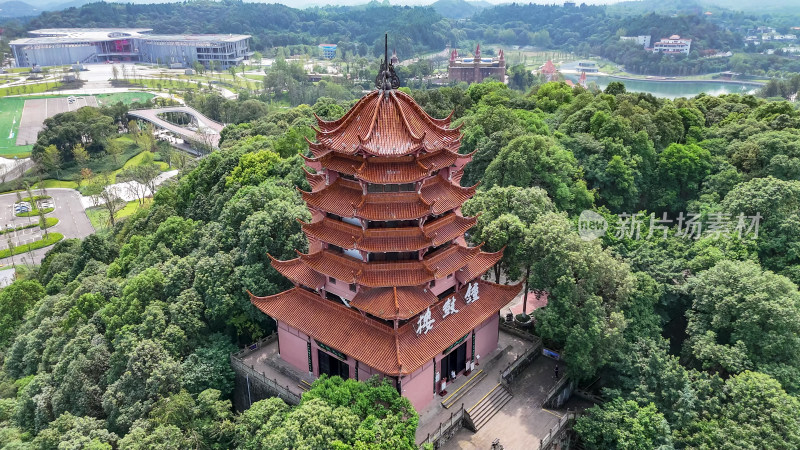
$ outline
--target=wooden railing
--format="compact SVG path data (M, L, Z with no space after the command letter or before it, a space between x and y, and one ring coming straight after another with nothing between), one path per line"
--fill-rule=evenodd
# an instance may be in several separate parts
M431 434L429 433L427 437L421 442L418 445L421 450L425 444L432 444L434 449L438 449L446 442L454 436L456 432L462 428L465 424L464 422L470 419L462 403L461 407L458 410L451 412L450 418L440 423L438 429Z

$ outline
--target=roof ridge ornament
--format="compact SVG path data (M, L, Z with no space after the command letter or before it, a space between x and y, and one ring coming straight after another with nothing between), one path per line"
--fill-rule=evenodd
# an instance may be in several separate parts
M375 80L375 85L377 89L384 91L390 91L400 87L399 79L395 72L394 67L389 58L388 51L388 32L385 35L385 56L381 64L379 72Z

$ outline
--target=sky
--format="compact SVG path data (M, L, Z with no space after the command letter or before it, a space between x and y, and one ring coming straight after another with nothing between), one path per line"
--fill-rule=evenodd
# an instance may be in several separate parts
M359 5L367 3L370 0L268 0L244 0L247 1L253 1L275 3L280 3L288 6L301 8L316 5L324 6L329 4L342 5ZM434 3L437 0L389 0L392 5L426 5ZM597 4L611 4L629 0L571 0L576 3ZM546 4L562 4L566 0L525 0L525 3ZM482 0L488 3L494 4L511 3L513 0Z

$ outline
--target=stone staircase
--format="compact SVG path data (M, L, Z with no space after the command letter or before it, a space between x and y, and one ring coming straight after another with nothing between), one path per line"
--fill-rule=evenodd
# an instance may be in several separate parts
M478 370L462 385L445 398L441 403L444 407L448 409L454 405L482 380L486 377L486 373L482 370Z
M511 393L502 383L499 383L477 403L467 411L468 422L468 427L474 431L478 431L483 426L513 397Z

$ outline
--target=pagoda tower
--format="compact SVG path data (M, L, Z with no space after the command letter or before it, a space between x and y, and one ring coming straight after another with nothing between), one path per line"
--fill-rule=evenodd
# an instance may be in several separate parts
M450 118L433 119L409 96L397 89L399 83L392 66L384 60L373 91L362 98L341 118L330 122L317 118L316 142L309 142L311 156L304 159L313 172L306 172L311 192L300 192L312 215L312 221L300 224L309 241L309 253L287 261L272 259L272 266L295 284L292 289L267 297L250 296L253 305L277 321L280 357L298 370L318 376L324 373L363 381L374 375L388 377L399 391L420 411L442 391L442 385L472 368L480 356L487 356L498 348L499 310L516 296L521 286L499 285L480 279L501 257L503 252L487 253L467 245L464 235L476 222L476 218L461 215L461 205L475 194L476 187L460 187L463 168L473 156L458 154L462 134L458 128L450 128Z

